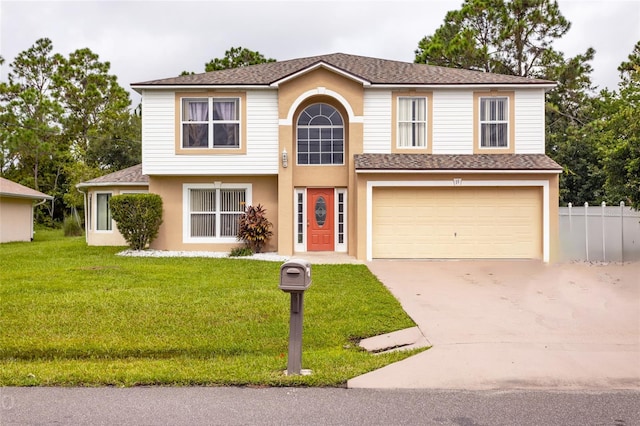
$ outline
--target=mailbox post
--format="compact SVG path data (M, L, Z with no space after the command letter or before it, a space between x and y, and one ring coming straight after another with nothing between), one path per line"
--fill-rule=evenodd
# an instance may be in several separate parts
M302 259L290 259L281 266L279 288L283 291L289 293L291 297L290 304L290 318L289 341L287 371L287 375L297 375L301 374L302 366L302 331L303 319L304 291L308 289L311 284L311 263Z

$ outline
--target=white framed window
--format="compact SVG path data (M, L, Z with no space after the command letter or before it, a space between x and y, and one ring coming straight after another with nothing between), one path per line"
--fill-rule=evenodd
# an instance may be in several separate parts
M318 103L305 108L297 119L297 165L344 165L344 123L341 115L333 106L322 103Z
M509 145L509 97L480 97L479 101L480 105L479 111L480 115L479 120L480 130L480 148L507 148Z
M183 184L183 213L184 221L183 236L184 242L201 243L237 242L238 220L245 210L246 206L252 204L252 184L225 184L217 183L215 184Z
M336 202L334 203L335 209L336 226L335 233L335 252L346 252L347 250L347 189L335 189L335 198Z
M110 208L110 202L112 195L111 191L110 193L102 192L104 193L97 192L95 198L96 202L96 206L95 210L96 214L96 225L95 227L96 231L112 231L112 220Z
M294 231L295 239L294 250L297 252L302 252L306 251L306 189L296 189L294 192L295 218Z
M427 97L398 97L397 132L397 148L423 148L427 146Z
M193 148L240 148L241 144L240 137L240 98L234 97L225 98L213 97L203 98L181 98L181 132L182 148L188 149Z

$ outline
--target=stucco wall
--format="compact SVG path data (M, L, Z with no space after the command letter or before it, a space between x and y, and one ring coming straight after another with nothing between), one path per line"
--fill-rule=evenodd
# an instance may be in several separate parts
M32 211L33 201L29 199L19 198L0 197L0 242L25 241L31 241L33 234L33 215Z

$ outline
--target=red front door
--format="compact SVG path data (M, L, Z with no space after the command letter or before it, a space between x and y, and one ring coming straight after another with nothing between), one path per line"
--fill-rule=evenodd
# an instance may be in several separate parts
M307 228L308 232L307 247L307 251L334 251L334 192L333 188L310 188L306 190L308 203L307 208Z

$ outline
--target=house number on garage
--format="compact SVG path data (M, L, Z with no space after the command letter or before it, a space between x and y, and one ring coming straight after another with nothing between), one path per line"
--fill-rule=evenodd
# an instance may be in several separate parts
M453 185L456 186L460 186L462 183L462 179L460 178L454 178L453 181Z

